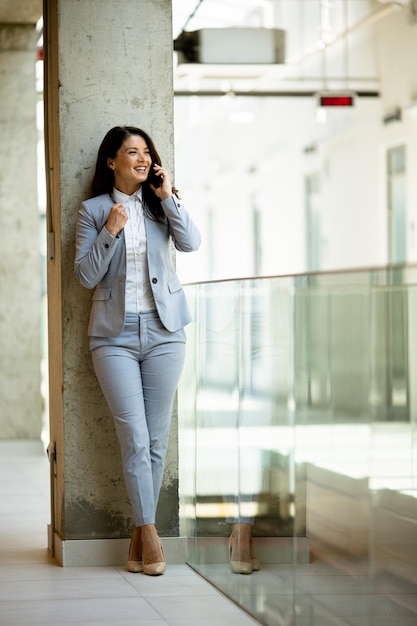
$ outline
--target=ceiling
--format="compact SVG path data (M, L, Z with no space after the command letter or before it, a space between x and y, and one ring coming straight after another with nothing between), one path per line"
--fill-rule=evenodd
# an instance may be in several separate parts
M285 63L247 64L227 64L183 63L178 54L174 74L174 86L176 95L196 94L205 95L227 93L251 95L288 94L301 94L320 90L345 88L356 92L377 94L379 85L372 25L394 11L405 10L409 0L172 0L174 41L182 31L191 31L214 28L279 28L285 32ZM247 45L252 43L248 36Z
M277 0L172 0L173 22L173 27L174 39L186 26L185 30L196 30L206 27L233 27L241 25L246 25L250 22L254 25L259 24L264 21L271 18L272 6L277 4ZM293 0L296 2L300 0Z
M248 64L230 63L213 64L193 63L179 63L175 54L174 85L176 94L200 94L237 93L258 95L264 93L289 93L345 86L357 91L374 91L378 89L377 69L373 61L372 36L368 26L396 10L405 10L410 0L172 0L173 26L174 41L181 32L213 28L279 28L285 31L285 63ZM42 15L43 0L0 0L0 23L36 23ZM360 63L353 63L360 53ZM248 37L248 47L252 43ZM362 47L358 49L357 40Z

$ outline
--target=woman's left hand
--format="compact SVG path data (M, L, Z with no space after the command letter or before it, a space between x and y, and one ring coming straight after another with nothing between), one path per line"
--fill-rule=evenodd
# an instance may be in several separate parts
M172 185L170 177L167 171L162 167L154 163L153 167L154 173L159 177L161 181L161 185L159 187L155 187L151 182L150 186L159 199L162 200L169 198L172 194Z

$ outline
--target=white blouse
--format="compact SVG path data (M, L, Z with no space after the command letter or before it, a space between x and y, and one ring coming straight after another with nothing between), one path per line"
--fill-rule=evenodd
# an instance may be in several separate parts
M142 197L142 188L130 196L114 188L113 193L113 201L122 203L129 218L124 228L126 251L126 283L125 298L126 312L138 314L142 312L153 310L156 308L150 284L147 256L147 242Z

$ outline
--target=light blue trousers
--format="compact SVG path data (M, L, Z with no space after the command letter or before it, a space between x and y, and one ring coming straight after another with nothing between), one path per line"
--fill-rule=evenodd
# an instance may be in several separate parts
M186 334L183 329L172 334L163 327L156 312L147 312L139 315L127 314L124 329L117 338L91 337L90 344L95 372L105 398L113 417L121 451L123 469L127 490L132 507L135 526L154 524L157 504L161 487L169 434L173 401L184 363Z

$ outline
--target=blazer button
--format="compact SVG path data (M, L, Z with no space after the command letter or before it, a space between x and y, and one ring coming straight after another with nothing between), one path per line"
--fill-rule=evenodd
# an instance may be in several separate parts
M152 277L152 283L155 284L159 281L156 280L158 279L154 277L153 279Z
M104 247L107 248L109 248L109 244L107 242Z

